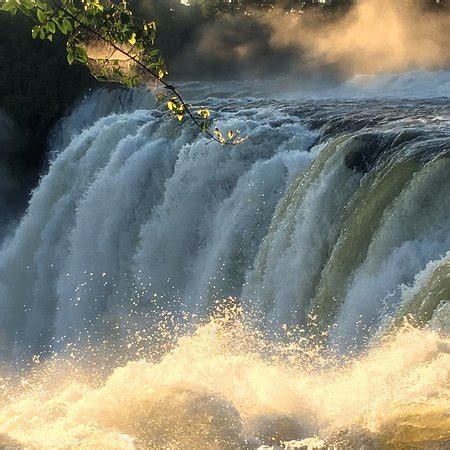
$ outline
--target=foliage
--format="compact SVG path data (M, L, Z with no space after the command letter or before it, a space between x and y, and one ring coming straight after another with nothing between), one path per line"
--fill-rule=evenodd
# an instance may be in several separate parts
M83 65L68 66L66 59L65 40L57 36L53 42L32 39L30 31L33 25L31 19L23 15L14 17L0 13L0 121L2 122L0 130L0 167L2 167L3 209L0 205L0 228L21 215L25 211L31 190L35 188L47 163L48 141L49 132L74 103L85 95L89 89L99 85ZM1 121L2 111L13 121L12 128L8 127L6 120ZM1 138L6 134L9 138Z
M220 130L214 129L209 110L203 109L194 112L185 102L175 87L163 80L167 72L164 61L158 49L154 47L156 32L156 22L136 19L124 0L117 3L109 0L57 0L50 2L39 0L3 0L1 10L8 12L13 16L20 12L32 18L35 23L31 31L34 39L53 41L55 35L61 34L67 37L67 60L69 64L78 63L88 66L92 74L100 81L114 81L130 87L145 83L159 83L164 87L168 110L181 122L185 117L189 117L202 131L221 144L237 144L244 140L238 137L239 132L229 131L225 138Z
M333 7L339 7L343 4L351 4L353 0L326 0L322 1L318 0L190 0L190 5L199 6L205 16L210 16L222 12L245 10L267 9L276 8L299 11L311 7L318 7L322 8Z
M80 65L69 67L66 61L65 40L60 36L56 36L53 42L32 39L30 31L34 23L27 16L15 17L0 14L0 106L19 126L33 150L24 155L27 165L38 165L45 149L45 141L49 131L56 122L70 107L76 100L80 98L91 88L97 84L86 68Z
M310 8L318 8L333 12L337 10L346 11L354 4L355 0L190 0L190 5L198 5L205 16L211 16L221 12L245 10L265 9L278 8L294 12L300 12ZM418 5L423 8L440 9L450 8L450 0L402 0L405 7L412 6L414 7Z

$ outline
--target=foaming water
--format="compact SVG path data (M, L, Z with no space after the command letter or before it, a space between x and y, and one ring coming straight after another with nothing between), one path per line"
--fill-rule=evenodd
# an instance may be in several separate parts
M55 358L48 362L36 363L31 374L22 377L17 385L5 383L2 389L2 405L0 409L0 435L4 441L31 448L255 448L261 445L280 446L282 442L318 435L330 445L340 444L343 448L359 448L364 443L370 448L428 448L427 443L442 444L442 448L450 442L450 419L448 415L450 404L450 341L431 329L422 330L406 327L377 343L364 356L342 360L300 339L295 339L284 329L284 340L270 340L243 320L239 309L227 309L181 338L160 359L149 353L101 375L102 369L97 366L96 375L85 367L87 362Z
M178 127L145 92L99 92L86 99L55 131L49 169L32 195L28 209L12 236L0 249L0 341L1 368L0 444L37 448L256 448L316 437L315 443L333 448L447 448L449 444L449 312L450 246L449 179L450 107L446 98L410 99L372 99L287 101L259 96L231 95L219 85L207 105L220 113L220 128L239 129L251 138L239 146L224 147L210 141L188 123ZM411 74L411 86L422 79Z

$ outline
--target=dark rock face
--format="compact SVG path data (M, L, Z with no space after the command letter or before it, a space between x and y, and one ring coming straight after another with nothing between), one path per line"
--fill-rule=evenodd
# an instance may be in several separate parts
M300 439L302 436L306 436L308 434L303 423L289 416L280 415L276 416L263 417L256 423L256 436L260 442L267 446L279 446L282 442Z
M0 179L0 228L23 211L28 199L29 192L37 183L46 159L48 133L54 125L71 107L78 98L82 98L89 88L96 84L86 68L79 66L70 67L67 63L65 45L62 39L56 39L53 43L32 39L31 32L32 24L28 18L19 14L13 18L6 14L0 14Z
M354 426L347 429L344 429L331 436L326 442L326 448L337 450L374 450L381 449L375 435L368 430L358 426Z
M351 152L345 157L345 163L347 167L358 172L367 173L372 169L379 157L383 152L384 150L381 146L379 141L376 136L370 135L365 136L360 136L354 139L360 141L360 144L358 149Z
M8 222L16 217L19 212L23 209L30 185L27 181L27 173L21 166L22 157L25 150L25 140L21 134L17 125L0 108L0 238L3 233L2 231Z
M388 154L401 149L405 144L421 138L424 133L420 130L403 130L398 133L391 132L387 133L366 133L357 135L353 140L354 149L347 154L345 158L345 165L351 169L363 173L371 171L381 158Z

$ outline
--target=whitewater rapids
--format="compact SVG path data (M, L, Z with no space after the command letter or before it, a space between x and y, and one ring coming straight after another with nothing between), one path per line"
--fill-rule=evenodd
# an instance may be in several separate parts
M239 129L250 139L238 146L222 147L202 136L189 124L177 126L146 92L98 91L86 99L53 131L51 161L14 232L1 237L0 266L0 444L28 448L210 448L221 449L279 447L283 442L319 436L327 448L450 448L450 209L447 204L450 192L450 102L435 79L448 83L449 74L417 73L370 81L352 80L334 92L293 96L292 92L248 94L246 85L207 85L210 97L203 101L218 113L220 129ZM185 85L194 105L206 87ZM426 83L425 99L413 94Z

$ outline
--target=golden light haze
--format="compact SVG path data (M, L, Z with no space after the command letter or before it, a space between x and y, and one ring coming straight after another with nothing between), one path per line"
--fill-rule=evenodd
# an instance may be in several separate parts
M267 15L261 18L273 28L272 45L277 48L297 47L302 56L300 64L307 64L313 66L334 65L345 74L352 75L361 73L372 74L387 72L400 72L417 69L437 69L447 67L450 63L450 14L425 11L420 2L405 8L405 0L358 0L348 14L331 24L314 20L307 16L302 18L292 15Z

